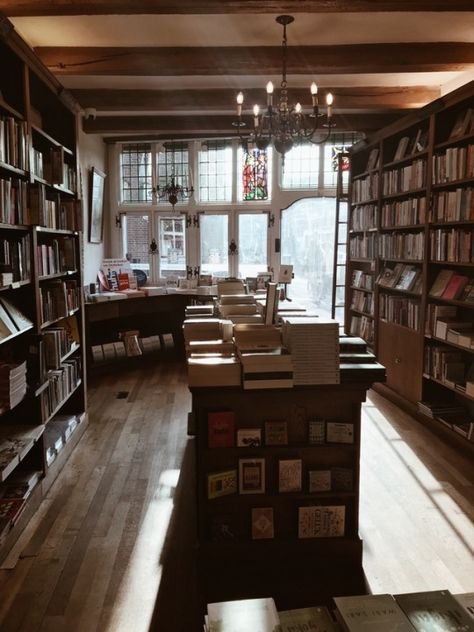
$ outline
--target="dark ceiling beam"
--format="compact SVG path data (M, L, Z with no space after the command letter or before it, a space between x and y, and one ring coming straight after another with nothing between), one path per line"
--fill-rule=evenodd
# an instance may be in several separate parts
M287 13L366 12L437 11L472 11L472 0L297 0L224 0L133 0L67 0L0 0L0 9L6 16L29 16L123 14L190 14Z
M219 75L256 75L281 74L281 47L148 47L144 48L128 47L39 47L34 49L44 64L56 75L129 75L152 76ZM318 74L404 72L431 72L467 70L474 67L474 43L412 43L341 45L290 47L288 54L288 74Z
M206 134L210 132L214 134L236 135L232 123L236 116L212 115L191 116L182 116L99 116L94 119L83 119L83 132L98 134L152 133L168 133L171 137L174 133L181 134ZM336 124L335 131L359 131L368 133L382 128L396 120L401 115L391 114L337 114L333 117Z
M118 111L138 110L161 111L200 111L204 109L225 110L235 110L236 89L186 89L174 90L100 89L77 89L70 91L83 108L91 107L97 110ZM322 103L325 95L328 91L334 93L337 109L412 109L424 105L440 96L440 90L436 87L412 86L414 87L326 87L320 90ZM266 98L264 86L260 89L243 89L246 107L250 107L254 103L263 103ZM300 102L303 106L311 104L309 89L293 88L288 92L292 103Z

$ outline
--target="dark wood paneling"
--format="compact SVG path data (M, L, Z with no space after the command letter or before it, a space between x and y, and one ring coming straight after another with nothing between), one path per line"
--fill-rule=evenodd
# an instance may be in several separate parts
M200 111L204 108L211 109L222 109L235 111L236 90L228 89L208 89L155 90L117 89L106 90L96 89L80 89L71 91L82 107L93 107L99 110L115 111L122 110L173 110ZM327 88L321 89L321 101L324 101L324 95L328 92L333 92L338 109L410 109L419 107L439 97L440 93L439 88L416 86L414 87L373 87ZM246 106L265 100L265 87L257 89L247 89L243 90ZM305 89L291 89L290 94L291 101L309 105L311 101L309 87Z
M132 3L128 0L70 0L66 2L62 0L4 0L0 5L2 11L9 16L105 14L165 14L254 13L309 12L313 13L330 12L344 12L427 11L472 11L472 0L431 0L300 0L296 3L292 0L183 0L179 3L174 0L139 0Z
M265 76L269 74L281 74L281 47L237 47L39 47L35 50L45 65L57 75L136 75L143 76L248 75ZM445 43L373 44L290 47L288 57L288 74L319 74L401 72L425 72L458 71L474 67L474 46L470 43Z

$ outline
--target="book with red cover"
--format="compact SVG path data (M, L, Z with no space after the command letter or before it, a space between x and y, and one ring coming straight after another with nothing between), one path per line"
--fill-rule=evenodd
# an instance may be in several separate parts
M217 411L208 413L208 448L218 448L233 447L235 444L235 415L233 411Z
M128 273L119 273L118 276L118 288L120 292L120 290L129 289L129 278Z
M447 299L457 299L461 294L468 281L468 277L461 275L453 274L446 287L442 295L442 298Z

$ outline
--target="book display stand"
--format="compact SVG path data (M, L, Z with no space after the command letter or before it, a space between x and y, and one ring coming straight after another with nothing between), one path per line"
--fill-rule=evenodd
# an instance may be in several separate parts
M349 256L346 289L346 314L347 332L364 338L387 369L387 384L380 387L381 391L459 446L471 451L474 445L474 295L474 81L358 143L351 149Z

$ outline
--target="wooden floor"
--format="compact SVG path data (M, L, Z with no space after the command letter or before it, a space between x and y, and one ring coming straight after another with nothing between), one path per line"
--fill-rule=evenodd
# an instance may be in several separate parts
M185 434L190 400L183 366L171 360L160 365L102 377L90 384L90 424L80 444L0 572L0 631L5 632L144 632L152 631L191 632L203 629L197 601L194 559L193 440ZM474 591L474 465L472 459L461 457L416 422L375 393L364 407L361 477L361 535L364 541L364 567L371 592L406 592L445 588L455 592ZM123 399L116 396L121 392L128 393Z

